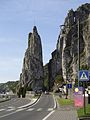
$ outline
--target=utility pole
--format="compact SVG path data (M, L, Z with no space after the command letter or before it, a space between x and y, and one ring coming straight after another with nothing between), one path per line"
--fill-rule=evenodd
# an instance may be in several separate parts
M79 86L79 76L80 64L80 22L78 18L78 88Z

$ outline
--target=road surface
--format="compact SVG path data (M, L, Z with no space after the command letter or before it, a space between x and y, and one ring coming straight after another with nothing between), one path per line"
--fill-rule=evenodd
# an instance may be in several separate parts
M17 102L17 99L15 103L14 99L9 102L5 103L6 104L2 107L0 107L0 120L46 120L46 116L50 113L53 113L54 109L53 111L54 105L55 104L54 101L53 96L51 95L45 95L43 94L40 99L35 105L25 108L18 108L17 106L21 105L20 104L20 102ZM6 107L4 106L7 105Z

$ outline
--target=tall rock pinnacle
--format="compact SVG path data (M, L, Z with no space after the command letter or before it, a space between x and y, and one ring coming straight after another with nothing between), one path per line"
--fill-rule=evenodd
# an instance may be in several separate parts
M42 54L42 50L41 39L38 33L36 26L34 26L33 29L33 33L29 33L28 38L28 47L25 53L25 56L23 61L23 65L22 72L20 76L20 82L23 87L25 84L26 84L32 88L34 90L38 90L43 88L43 65Z

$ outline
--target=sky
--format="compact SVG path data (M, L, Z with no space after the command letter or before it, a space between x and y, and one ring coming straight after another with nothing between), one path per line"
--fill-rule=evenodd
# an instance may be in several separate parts
M45 65L49 60L51 57L51 51L52 53L54 49L55 50L58 37L60 30L59 26L62 25L67 14L70 9L76 10L80 5L86 3L90 3L90 0L0 0L0 83L3 83L9 81L14 81L19 80L19 77L22 70L23 62L24 55L27 47L28 41L28 33L33 31L32 30L33 26L36 25L40 36L42 41L43 55L43 61Z

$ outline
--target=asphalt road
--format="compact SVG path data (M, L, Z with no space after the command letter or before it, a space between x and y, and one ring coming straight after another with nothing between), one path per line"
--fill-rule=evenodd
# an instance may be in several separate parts
M54 100L52 95L42 95L39 101L34 105L30 107L24 108L18 108L18 107L16 108L12 106L8 106L8 108L6 107L7 108L3 107L5 108L0 108L0 120L45 120L45 118L49 113L53 112L54 104ZM13 100L9 103L12 103L13 106ZM18 104L18 102L15 103Z
M1 102L0 105L0 109L4 108L2 109L4 109L11 106L15 107L19 107L24 105L30 103L31 100L30 99L22 98L13 98L10 100L5 102Z

